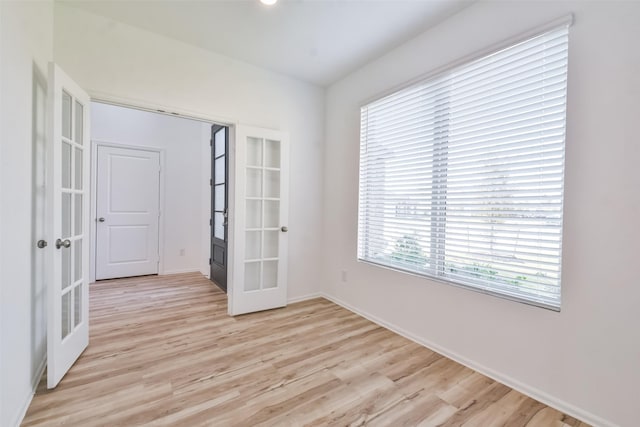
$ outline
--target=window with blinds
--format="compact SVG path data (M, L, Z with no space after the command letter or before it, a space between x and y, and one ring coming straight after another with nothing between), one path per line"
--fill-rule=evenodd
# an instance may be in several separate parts
M359 197L358 256L360 260L450 282L459 285L548 308L560 309L560 284L568 33L567 24L405 88L362 107Z

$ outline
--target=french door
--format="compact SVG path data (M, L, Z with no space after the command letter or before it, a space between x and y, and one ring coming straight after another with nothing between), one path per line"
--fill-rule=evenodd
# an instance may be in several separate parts
M289 150L288 137L285 133L272 130L242 126L238 126L236 135L234 211L232 217L234 221L233 277L229 295L229 314L234 315L286 306L287 300L288 199L289 169Z
M47 163L48 197L48 205L51 209L47 226L53 240L50 249L47 315L47 382L49 389L56 386L88 344L88 288L89 266L88 218L89 212L89 96L58 67L51 62L49 69L49 109L48 113L49 135L49 146Z
M229 128L225 126L212 125L211 150L212 150L211 199L212 203L211 212L210 271L210 279L218 285L222 290L227 291L228 242L228 148Z

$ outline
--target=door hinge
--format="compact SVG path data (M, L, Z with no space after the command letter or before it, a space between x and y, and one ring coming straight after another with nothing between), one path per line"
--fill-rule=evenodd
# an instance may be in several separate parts
M214 185L213 184L212 179L210 179L210 186Z
M212 139L210 139L210 146L213 147L214 140Z
M212 261L210 257L209 259L209 265L213 264L212 263Z
M210 219L209 222L209 226L212 226L212 219Z

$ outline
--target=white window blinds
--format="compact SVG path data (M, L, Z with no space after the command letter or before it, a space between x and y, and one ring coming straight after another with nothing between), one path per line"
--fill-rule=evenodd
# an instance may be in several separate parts
M361 108L361 133L358 256L360 260L448 281L463 286L554 309L560 308L560 279L568 34L568 24L403 89Z

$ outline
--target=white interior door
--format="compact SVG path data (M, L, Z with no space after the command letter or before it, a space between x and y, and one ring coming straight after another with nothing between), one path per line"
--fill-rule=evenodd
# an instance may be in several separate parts
M159 216L160 152L138 149L103 146L98 146L97 160L97 210L96 255L96 280L144 275L158 273L159 251Z
M230 214L234 222L233 267L229 297L229 314L234 315L286 306L287 300L287 255L288 241L287 226L288 216L289 152L288 137L285 133L266 129L239 126L236 133L234 210Z
M88 298L89 254L88 229L89 149L87 145L89 130L89 96L52 62L49 68L49 132L51 144L48 156L47 174L49 183L48 204L52 209L48 226L53 237L49 275L50 280L47 292L48 307L47 336L47 358L48 388L55 387L88 344L89 333L88 324Z

